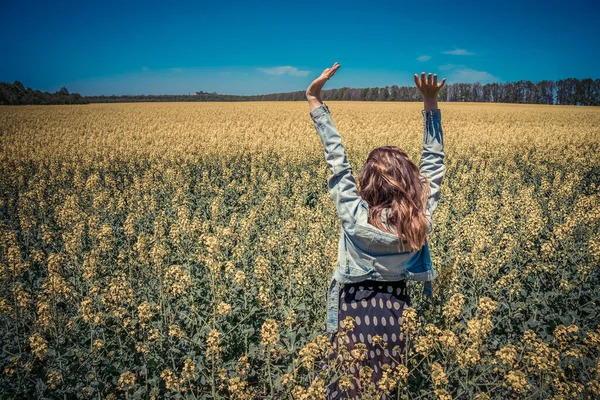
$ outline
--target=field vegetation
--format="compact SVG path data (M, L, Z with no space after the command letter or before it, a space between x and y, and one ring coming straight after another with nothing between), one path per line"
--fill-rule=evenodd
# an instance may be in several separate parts
M173 103L0 107L0 392L3 398L77 398L319 399L330 380L340 378L342 386L360 385L364 400L397 388L397 399L599 398L600 390L600 110L594 107L441 103L447 170L429 241L437 277L431 302L421 297L422 283L408 283L415 304L406 312L402 332L413 344L375 389L370 386L368 370L357 383L344 376L363 355L359 349L339 360L328 360L329 344L325 331L325 295L336 260L340 224L327 188L327 171L320 142L304 103ZM419 103L328 102L356 175L372 148L384 145L401 146L418 164L422 142L422 118Z

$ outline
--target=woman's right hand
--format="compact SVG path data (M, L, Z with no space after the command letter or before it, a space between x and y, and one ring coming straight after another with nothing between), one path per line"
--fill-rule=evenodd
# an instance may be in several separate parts
M437 97L439 90L445 85L446 78L442 79L441 83L438 83L437 78L437 74L433 74L433 80L431 72L426 79L426 72L421 72L421 78L419 79L417 74L414 75L414 80L417 87L423 96L424 103L426 111L437 109Z
M306 91L306 97L309 103L311 111L319 107L322 103L320 95L321 95L321 91L327 80L331 78L336 72L340 66L339 62L335 62L331 68L326 68L319 77L314 80L309 86Z

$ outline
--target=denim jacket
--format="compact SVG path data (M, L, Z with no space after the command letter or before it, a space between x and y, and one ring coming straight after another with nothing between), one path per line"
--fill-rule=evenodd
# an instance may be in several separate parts
M333 122L327 106L323 104L310 112L311 117L324 147L325 158L329 172L328 187L341 220L341 227L338 246L338 261L332 277L327 299L327 332L334 333L338 329L339 292L342 284L359 282L364 280L393 281L408 279L424 282L424 294L432 296L432 281L438 275L433 268L427 239L422 248L416 251L409 249L406 242L399 252L397 235L383 231L368 223L369 206L360 196L339 134ZM441 183L445 173L442 129L441 124L441 113L438 109L433 111L422 111L423 119L423 149L420 170L429 180L430 186L425 215L429 223L427 234L433 230L432 214L437 207ZM387 209L383 209L383 222L386 222Z

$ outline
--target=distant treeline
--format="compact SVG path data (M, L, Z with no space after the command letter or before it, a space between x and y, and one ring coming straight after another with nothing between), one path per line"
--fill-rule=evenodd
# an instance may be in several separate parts
M62 104L87 104L91 102L77 93L69 93L67 89L63 87L58 91L54 93L43 92L38 90L34 90L30 88L25 88L19 81L15 81L13 84L0 82L0 105L39 105Z
M458 102L488 102L600 106L600 79L584 78L586 79L568 78L556 81L546 80L535 82L523 80L515 82L482 84L478 83L459 83L447 84L439 93L439 101ZM81 96L76 93L69 93L65 87L55 93L49 93L24 87L19 81L12 84L0 83L0 105L39 104L76 104L130 102L201 102L270 101L305 101L305 91L246 96L200 92L194 95L143 95ZM381 88L346 88L323 90L323 100L364 101L421 101L421 96L416 87L392 85Z

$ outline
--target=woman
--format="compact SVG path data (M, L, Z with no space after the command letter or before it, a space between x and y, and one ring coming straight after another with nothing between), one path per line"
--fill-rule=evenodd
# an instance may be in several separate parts
M437 276L432 267L427 238L433 227L432 215L437 206L440 186L445 173L441 114L437 106L437 93L445 85L445 78L438 84L436 75L422 73L420 79L415 73L414 80L424 99L424 127L422 161L419 169L409 158L406 152L394 146L385 146L372 150L359 174L360 191L358 190L339 135L326 105L321 101L320 94L325 82L335 74L340 65L336 62L332 68L327 68L307 89L306 96L310 106L310 114L325 149L325 158L330 173L328 187L337 209L341 222L337 265L333 275L328 295L327 316L327 330L331 335L331 341L338 355L352 359L346 377L332 383L328 389L329 398L358 398L366 392L386 392L382 376L389 376L399 364L405 343L400 327L403 310L410 305L410 299L406 292L406 279L424 281L424 293L431 296L431 281Z

